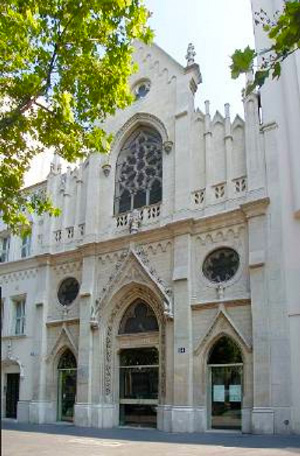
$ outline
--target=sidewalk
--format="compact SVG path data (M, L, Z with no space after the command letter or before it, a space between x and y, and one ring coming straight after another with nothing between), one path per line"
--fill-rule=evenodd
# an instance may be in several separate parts
M81 456L85 454L89 456L142 456L220 456L285 456L300 455L300 436L290 435L249 435L238 433L223 433L209 432L201 434L178 434L164 433L156 430L124 428L106 429L85 428L72 426L67 424L39 425L26 424L4 421L2 425L2 456L23 456L27 455L34 456Z

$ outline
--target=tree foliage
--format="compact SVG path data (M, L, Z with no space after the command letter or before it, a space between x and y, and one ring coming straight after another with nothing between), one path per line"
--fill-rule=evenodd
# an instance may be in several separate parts
M15 232L29 228L28 213L35 211L39 213L47 212L51 215L58 214L47 195L44 199L36 195L29 197L21 189L32 158L45 150L53 149L63 158L71 162L84 158L91 152L107 152L111 139L101 126L106 117L127 106L133 100L127 80L135 68L132 62L133 40L138 39L149 43L153 33L147 25L149 13L140 0L4 0L0 4L0 122L0 208L4 222Z
M262 8L259 12L255 12L255 25L261 25L269 38L271 43L270 47L262 51L259 55L252 49L248 46L243 50L237 49L231 57L232 61L230 66L232 79L236 79L241 74L253 70L254 62L255 58L260 57L262 61L254 73L254 80L246 87L246 93L249 93L257 87L261 87L265 82L267 78L272 77L272 79L279 78L281 74L281 63L291 54L300 48L300 2L292 0L285 2L282 12L277 11L273 18L269 18L266 12Z

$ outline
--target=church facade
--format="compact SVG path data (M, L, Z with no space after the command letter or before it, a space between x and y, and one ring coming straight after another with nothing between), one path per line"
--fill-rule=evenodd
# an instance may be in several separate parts
M106 428L122 425L154 427L167 432L200 432L212 429L238 429L247 433L300 433L299 391L296 386L299 352L293 345L299 338L299 314L295 300L293 324L286 294L287 279L296 289L297 254L290 277L283 258L282 229L282 205L278 198L280 174L278 143L278 123L261 121L258 94L251 94L244 99L245 121L239 117L231 118L229 105L225 105L224 113L211 113L208 101L203 111L194 108L194 95L201 80L200 68L194 61L193 47L189 45L186 67L181 66L157 46L138 44L134 55L140 70L130 79L136 102L107 121L105 128L116 135L109 156L92 155L75 169L62 174L58 157L54 157L47 180L32 187L31 192L49 192L62 213L58 218L34 217L31 239L19 240L1 226L2 348L2 416L23 422L42 423L73 421L76 425ZM299 233L299 219L295 214L294 223ZM299 241L294 247L300 257Z

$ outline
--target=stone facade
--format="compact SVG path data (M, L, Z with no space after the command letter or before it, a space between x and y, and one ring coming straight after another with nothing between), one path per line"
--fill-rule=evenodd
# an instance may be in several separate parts
M59 419L58 366L62 355L68 348L77 360L74 422L80 426L109 427L120 425L120 353L125 349L155 347L159 354L157 428L169 432L202 432L212 427L212 407L209 357L216 342L226 335L240 350L243 371L241 411L241 430L250 433L281 433L300 432L299 417L300 412L299 391L296 387L299 352L299 296L289 297L299 285L299 236L292 253L294 271L290 276L285 231L299 233L296 198L295 217L284 218L283 192L286 184L281 177L278 124L268 106L268 93L265 98L268 123L259 124L257 93L244 99L245 121L238 117L231 119L228 104L223 117L219 112L211 116L208 101L203 112L194 108L194 94L201 81L200 68L194 61L193 47L189 47L186 68L182 67L156 45L149 47L137 44L135 56L140 68L130 81L137 94L141 83L146 82L146 95L106 122L106 129L116 135L109 158L94 154L72 171L62 174L57 156L53 161L47 181L33 187L32 191L48 191L52 196L55 204L62 208L62 215L54 220L45 216L33 220L31 250L20 259L21 240L15 237L11 238L8 262L1 265L3 331L2 336L2 411L6 416L7 375L11 373L20 373L19 400L17 406L17 419L24 422L51 423ZM128 138L136 131L144 128L152 129L160 135L162 160L162 198L157 202L119 213L115 211L115 196L118 156ZM145 301L156 315L159 331L120 334L119 329L125 312L135 300ZM203 265L208 255L219 249L232 249L238 254L239 262L236 272L228 279L215 282L205 277ZM71 277L78 281L81 289L69 305L61 305L57 292L64 280ZM25 300L26 330L16 335L16 307L21 299ZM2 225L2 239L9 235Z

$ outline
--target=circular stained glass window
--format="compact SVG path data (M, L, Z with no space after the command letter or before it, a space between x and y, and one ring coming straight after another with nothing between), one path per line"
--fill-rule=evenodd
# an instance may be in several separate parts
M71 277L64 280L63 281L60 286L58 292L58 299L60 303L64 306L67 306L71 304L76 298L78 294L80 285L79 285L78 281L74 278Z
M135 86L134 91L137 101L139 99L145 98L148 93L150 90L150 86L151 84L149 80L144 80L146 81L141 82Z
M230 248L220 248L210 253L206 258L203 264L203 273L206 278L211 281L217 283L224 282L230 280L236 273L239 267L240 261L238 253L234 250Z

